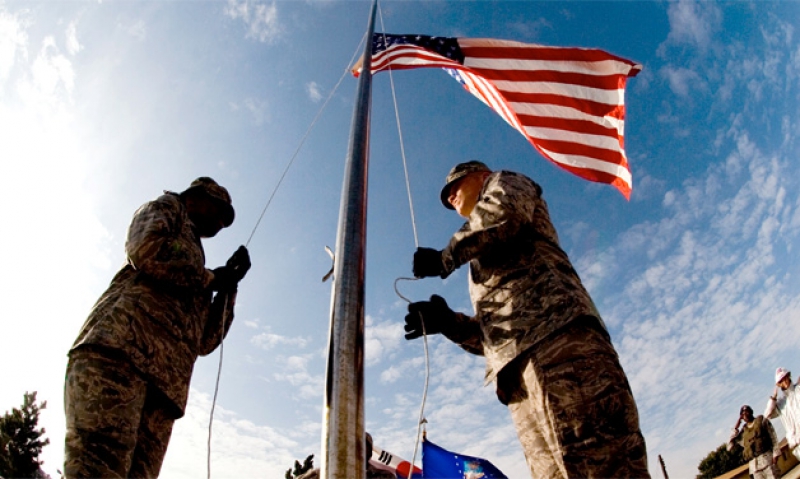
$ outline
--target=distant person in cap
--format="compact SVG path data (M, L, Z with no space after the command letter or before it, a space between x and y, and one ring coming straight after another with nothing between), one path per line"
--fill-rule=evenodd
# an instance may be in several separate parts
M645 442L639 427L638 412L628 382L603 321L560 244L539 185L526 176L508 171L493 172L482 162L472 161L456 165L449 173L440 195L442 204L468 220L442 250L421 247L414 253L413 270L415 277L446 277L459 267L469 262L469 290L476 316L453 312L442 297L434 295L427 301L412 303L405 319L406 339L418 338L424 333L441 333L468 352L486 357L486 385L495 380L498 399L510 409L532 478L648 478Z
M764 417L773 419L779 416L786 432L786 437L789 448L796 457L800 460L800 383L792 384L791 373L789 370L779 367L776 371L775 376L776 385L772 394L769 399L764 415ZM782 391L781 397L778 397L779 391Z
M780 448L776 433L770 421L761 415L754 417L752 408L748 405L741 406L739 417L728 441L727 448L729 452L736 446L743 447L743 457L749 461L749 474L754 479L778 479L782 476L776 466L780 452Z
M210 354L221 342L231 325L238 284L250 267L249 253L244 246L240 247L223 266L212 270L206 269L202 238L211 238L234 221L234 211L228 191L210 178L200 177L181 193L168 192L138 208L130 225L125 245L126 263L94 306L70 351L65 384L66 433L64 474L66 478L153 478L158 476L164 458L174 422L184 414L193 367L197 356Z

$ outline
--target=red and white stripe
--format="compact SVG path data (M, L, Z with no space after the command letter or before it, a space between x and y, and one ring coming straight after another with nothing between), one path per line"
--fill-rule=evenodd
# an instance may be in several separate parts
M372 72L389 68L400 69L439 67L458 69L466 89L489 106L507 122L525 136L540 153L559 166L584 179L613 185L628 199L632 189L632 179L624 149L624 126L625 114L624 95L627 78L635 76L641 69L641 65L597 49L553 47L504 40L459 38L458 42L465 58L463 65L420 47L401 45L374 55Z
M465 57L463 68L466 76L486 79L484 88L478 92L468 89L484 101L486 96L493 98L495 103L487 103L522 134L546 157L563 168L585 179L613 184L628 199L632 188L632 179L624 149L624 120L625 116L624 95L627 78L634 76L641 70L641 66L635 63L596 49L550 47L503 40L459 38L459 44ZM499 102L498 98L504 99L505 107L494 106ZM509 119L508 111L513 112L514 119Z
M456 68L462 68L461 64L422 47L409 44L396 44L378 53L373 55L371 69L373 74L387 69L391 66L392 70L398 70L431 67Z

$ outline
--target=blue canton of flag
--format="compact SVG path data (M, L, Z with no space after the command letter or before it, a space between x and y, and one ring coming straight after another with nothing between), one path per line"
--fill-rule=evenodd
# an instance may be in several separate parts
M446 450L426 439L423 443L422 461L423 465L423 477L427 479L509 479L490 462L485 459L454 453Z
M459 63L463 63L464 57L456 38L448 37L436 37L424 35L403 35L378 33L373 36L373 55L391 48L395 46L402 46L415 47L422 50L430 52L434 52L448 59L453 60Z

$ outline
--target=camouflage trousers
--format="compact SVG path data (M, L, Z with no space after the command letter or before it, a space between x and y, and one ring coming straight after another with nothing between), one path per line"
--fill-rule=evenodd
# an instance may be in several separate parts
M637 409L626 377L611 343L594 318L581 318L572 322L506 366L498 377L498 395L511 412L532 478L648 478L645 442L640 430Z
M772 450L754 459L749 462L749 472L752 479L780 479L781 475L777 465L773 464L772 459ZM760 464L762 469L756 469Z
M64 475L66 479L111 478L156 478L159 474L176 416L171 404L159 391L153 390L126 359L88 349L80 349L71 353L67 369L64 397L66 424Z

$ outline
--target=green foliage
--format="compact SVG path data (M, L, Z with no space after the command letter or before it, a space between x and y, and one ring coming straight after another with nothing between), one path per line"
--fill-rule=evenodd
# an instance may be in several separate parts
M46 401L36 405L36 392L29 393L25 392L23 405L21 409L15 408L0 418L0 476L8 478L36 478L49 477L41 471L40 467L42 463L38 458L44 446L48 445L50 441L44 437L45 428L38 429L39 411L46 408Z
M695 477L698 479L710 479L721 475L746 463L747 462L743 456L741 447L736 446L731 451L727 451L726 444L722 444L715 450L709 453L699 464L698 469L700 473Z
M296 460L294 464L294 470L288 469L285 474L285 479L294 479L301 476L301 475L310 470L313 469L313 459L314 455L310 454L304 461L302 465Z

